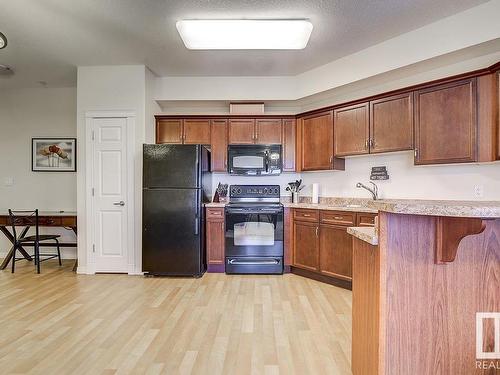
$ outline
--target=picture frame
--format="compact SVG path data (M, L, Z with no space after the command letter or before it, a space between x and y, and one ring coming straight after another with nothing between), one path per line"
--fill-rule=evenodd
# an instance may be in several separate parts
M52 137L38 137L32 138L31 147L31 156L32 164L31 168L33 172L76 172L77 144L76 138Z

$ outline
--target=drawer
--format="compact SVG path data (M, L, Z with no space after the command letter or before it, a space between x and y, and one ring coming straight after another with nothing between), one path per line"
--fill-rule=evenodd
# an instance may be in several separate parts
M375 217L377 216L376 214L358 213L358 218L357 225L360 226L374 226L375 224Z
M42 226L61 226L61 219L60 217L56 217L48 218L39 217L39 225Z
M207 215L207 219L216 219L223 220L224 218L224 208L208 208L206 209Z
M356 222L356 214L350 212L328 211L321 211L321 223L326 224L331 224L347 226L354 226Z
M295 209L294 212L294 218L295 220L312 222L318 222L319 220L319 212L318 210L310 209Z

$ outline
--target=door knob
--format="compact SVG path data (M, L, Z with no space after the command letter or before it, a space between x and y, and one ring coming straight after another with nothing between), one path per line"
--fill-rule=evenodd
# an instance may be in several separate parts
M119 201L121 202L117 202L113 203L113 205L118 206L124 206L125 204L125 202L123 201Z

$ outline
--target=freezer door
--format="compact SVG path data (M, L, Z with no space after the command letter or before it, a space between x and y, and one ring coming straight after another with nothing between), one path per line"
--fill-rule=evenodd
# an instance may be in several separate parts
M200 166L201 150L201 145L193 145L145 144L143 147L143 188L201 188L201 170Z
M205 271L202 244L201 189L144 189L143 194L143 271L151 274L162 275L174 275L199 276Z

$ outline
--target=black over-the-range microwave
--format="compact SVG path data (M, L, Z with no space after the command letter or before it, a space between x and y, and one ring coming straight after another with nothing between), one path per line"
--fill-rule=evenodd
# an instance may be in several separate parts
M228 145L228 173L235 175L246 175L250 176L269 175L279 175L282 170L282 158L281 145Z

